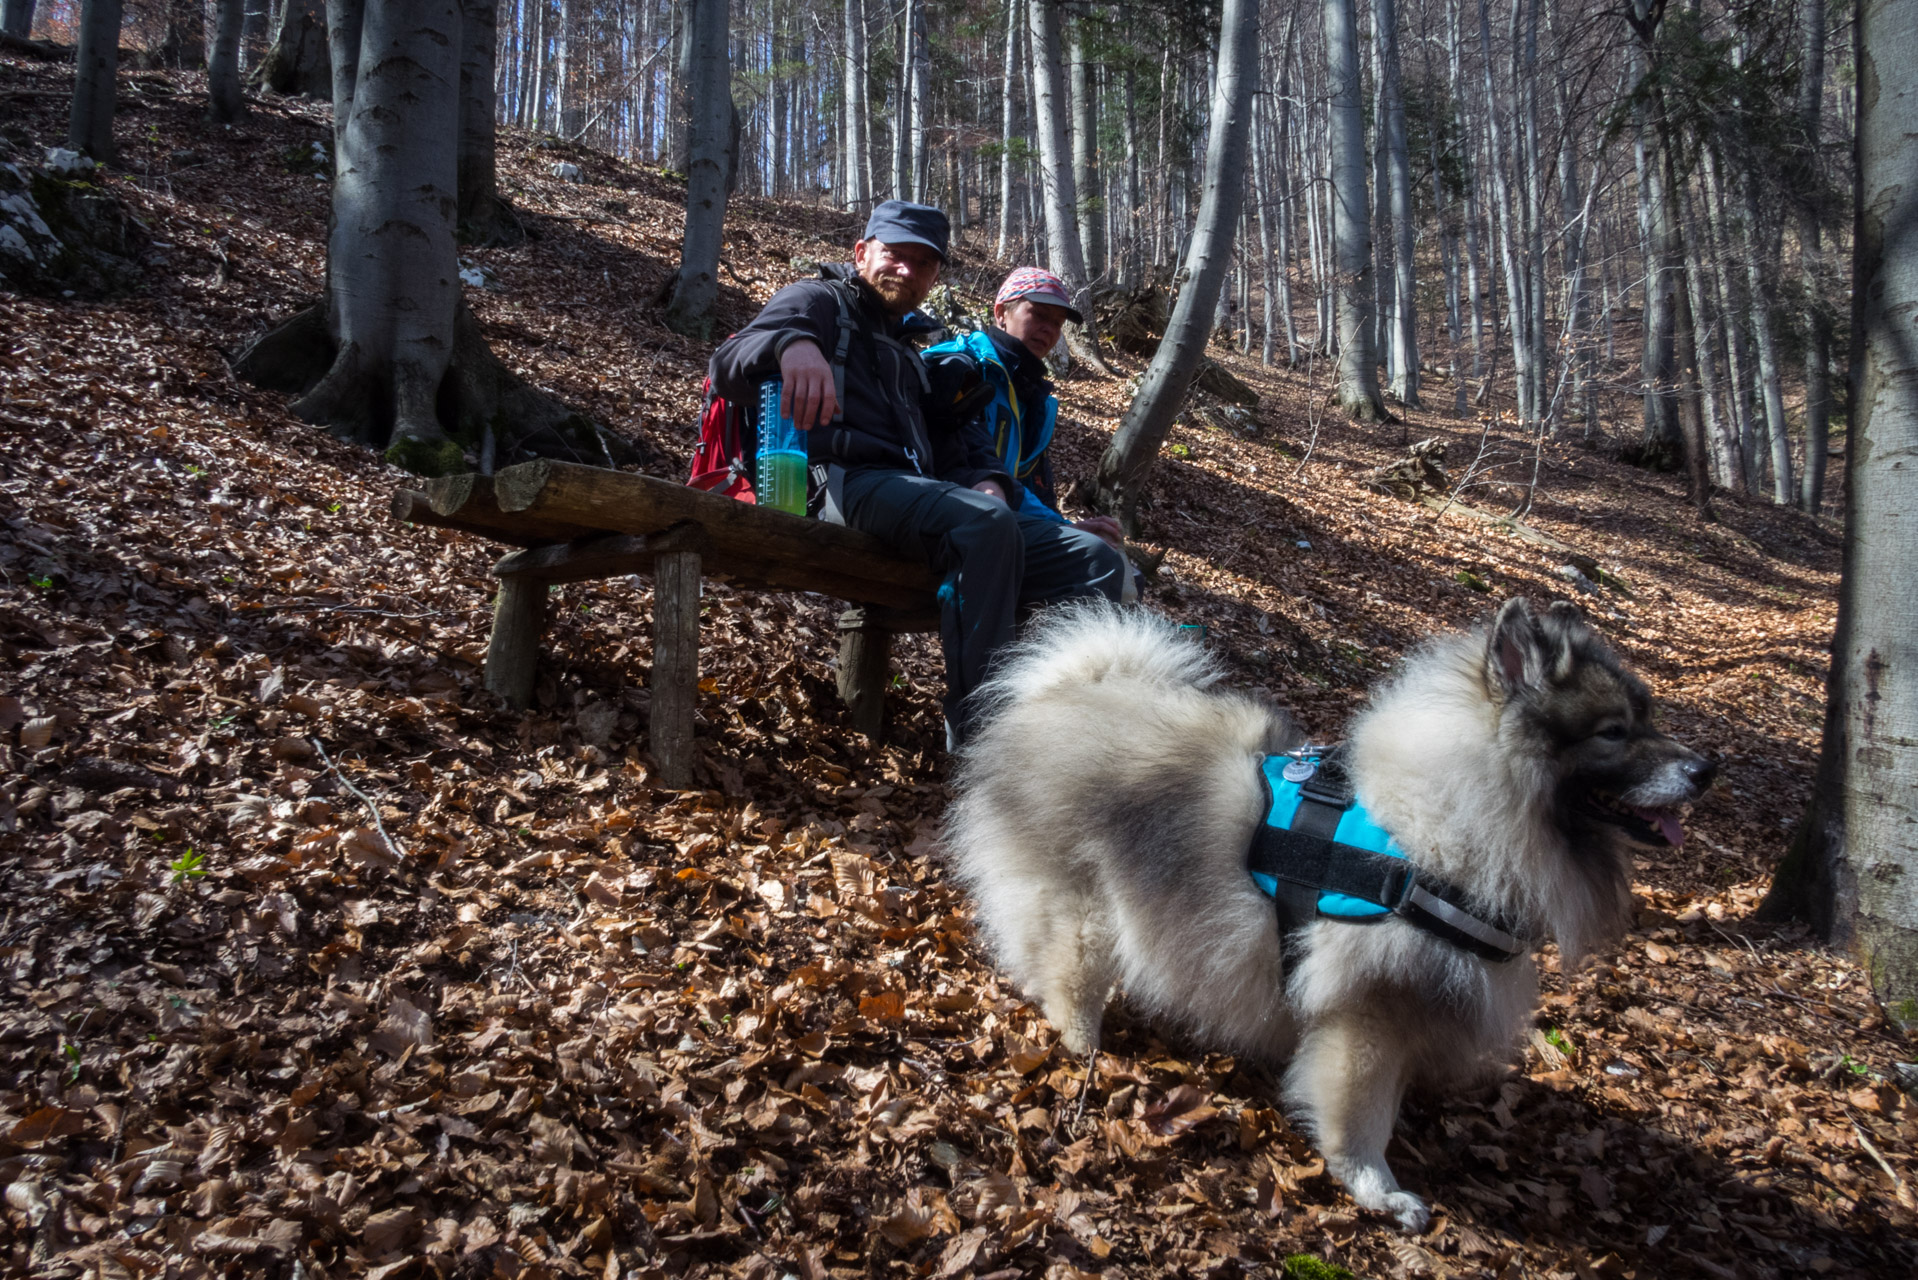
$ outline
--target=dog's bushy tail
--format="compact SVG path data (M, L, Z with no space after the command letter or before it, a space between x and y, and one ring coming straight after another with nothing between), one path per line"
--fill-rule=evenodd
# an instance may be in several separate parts
M974 692L976 717L988 721L1005 707L1037 699L1056 689L1087 686L1112 679L1205 689L1221 679L1224 673L1218 661L1198 643L1182 634L1176 623L1140 608L1115 605L1099 597L1052 606L1036 617L1021 639L1000 652L992 677Z

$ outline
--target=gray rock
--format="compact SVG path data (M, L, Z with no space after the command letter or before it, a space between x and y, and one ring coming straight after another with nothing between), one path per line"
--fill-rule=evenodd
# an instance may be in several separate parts
M93 160L74 150L49 146L46 153L45 170L53 176L66 179L82 179L92 175L97 166Z
M1555 573L1579 591L1588 594L1596 594L1599 589L1597 584L1575 565L1568 564L1558 567Z
M562 161L554 164L551 170L552 176L561 180L574 183L581 183L585 182L585 176L580 166L571 162Z

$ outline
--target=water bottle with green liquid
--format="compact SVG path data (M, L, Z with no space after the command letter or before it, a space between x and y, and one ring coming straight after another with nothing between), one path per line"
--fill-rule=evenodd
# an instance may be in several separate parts
M770 379L760 385L758 427L758 449L754 485L756 503L802 517L806 514L807 488L807 435L796 428L791 417L781 412L781 379Z

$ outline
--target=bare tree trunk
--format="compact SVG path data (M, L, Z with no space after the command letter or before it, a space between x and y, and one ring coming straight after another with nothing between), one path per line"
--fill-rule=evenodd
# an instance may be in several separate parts
M710 336L729 178L733 167L732 142L733 103L730 84L727 0L693 0L691 27L693 34L693 130L689 160L687 213L680 268L665 318L674 331L703 339Z
M1100 280L1106 275L1105 210L1099 161L1097 83L1097 67L1088 61L1085 50L1084 17L1071 23L1070 50L1070 88L1072 115L1072 144L1075 187L1078 196L1076 215L1089 280Z
M1224 0L1220 52L1211 109L1211 128L1205 155L1205 185L1191 246L1184 263L1186 275L1165 334L1097 471L1095 504L1117 514L1129 530L1136 532L1139 491L1201 365L1221 284L1231 261L1233 236L1243 206L1247 145L1251 129L1253 89L1258 73L1259 0Z
M908 72L910 194L904 198L926 201L930 194L930 162L928 145L931 99L930 57L925 14L926 0L908 0L907 33L909 45Z
M675 0L675 73L673 79L674 91L671 98L672 112L669 167L673 172L690 174L690 150L697 106L694 100L695 22L698 0Z
M113 123L117 85L117 55L122 12L121 0L85 0L81 16L67 146L106 164L114 158Z
M1016 72L1019 62L1020 33L1023 28L1025 0L1008 0L1003 74L1004 78L1001 133L999 222L995 255L1003 259L1008 254L1012 224L1015 164L1014 141L1017 121L1015 87Z
M1752 310L1728 264L1732 254L1729 236L1720 161L1716 153L1707 149L1702 157L1706 246L1713 263L1714 290L1724 330L1728 388L1727 404L1732 419L1728 427L1733 433L1740 469L1730 482L1735 493L1749 497L1752 469L1751 454L1755 441L1751 410L1751 359L1744 326L1738 320Z
M1356 420L1383 421L1388 418L1378 386L1375 338L1373 263L1362 102L1354 0L1323 0L1332 159L1330 193L1335 209L1334 237L1339 354L1336 397L1341 408Z
M497 0L462 0L463 14L460 74L457 223L461 237L472 243L516 242L524 232L498 193L496 169L496 117L495 62L497 46Z
M1733 489L1743 468L1734 424L1728 422L1719 402L1719 382L1712 334L1715 327L1707 299L1699 226L1688 190L1683 192L1683 212L1686 249L1685 268L1693 339L1694 373L1701 393L1705 442L1713 479L1722 488Z
M229 123L239 119L246 113L240 79L240 42L245 16L245 0L217 0L215 33L208 68L209 118L217 123Z
M1393 241L1393 304L1390 371L1390 394L1409 407L1419 407L1419 362L1416 315L1415 232L1411 179L1397 35L1398 23L1395 0L1373 0L1384 116L1381 139L1386 152Z
M1276 348L1278 272L1275 263L1270 207L1268 145L1258 97L1254 97L1251 131L1251 158L1252 184L1258 228L1263 300L1261 364L1267 368L1275 362Z
M460 286L451 211L456 203L460 15L457 0L414 0L413 4L336 0L331 17L338 150L328 257L328 327L338 351L327 375L292 407L298 416L376 438L387 421L395 450L442 453L448 441L436 413L437 394L453 353Z
M1097 349L1096 326L1091 323L1092 299L1076 217L1078 199L1067 132L1069 104L1060 38L1060 0L1029 0L1035 113L1039 145L1049 266L1071 289L1075 308L1088 317L1087 325L1068 325L1067 339L1073 355L1107 377L1113 373Z
M1514 241L1514 223L1521 215L1512 193L1501 133L1493 75L1494 62L1489 23L1488 0L1479 0L1480 43L1483 62L1487 145L1497 224L1497 242L1507 291L1518 415L1527 427L1536 421L1538 408L1534 397L1538 386L1533 367L1534 347L1530 330L1533 315L1529 302L1529 262L1520 260ZM1512 144L1515 152L1520 149L1519 139Z
M330 98L334 89L334 70L326 45L326 5L323 0L286 0L274 29L271 47L259 65L259 82L277 94L298 94L304 98Z
M1139 223L1142 210L1141 165L1137 114L1136 77L1133 69L1128 63L1124 73L1124 108L1125 162L1123 196L1123 217L1119 220L1121 245L1122 277L1119 283L1126 288L1135 287L1142 279L1142 238Z
M1916 473L1908 461L1918 447L1918 347L1911 342L1910 318L1918 303L1918 188L1910 180L1910 139L1918 130L1918 11L1904 0L1860 0L1854 34L1859 86L1856 149L1859 169L1854 211L1852 412L1847 458L1845 556L1823 744L1810 807L1760 913L1806 920L1819 935L1859 957L1875 994L1903 1030L1918 1026L1918 761L1918 593L1912 590L1918 531L1910 519Z
M844 28L846 51L844 74L845 123L841 164L849 206L856 212L868 213L872 202L869 165L870 156L868 77L869 67L866 37L866 17L864 0L844 0Z
M1827 290L1818 206L1818 154L1824 78L1823 73L1826 16L1824 0L1804 0L1800 11L1805 51L1804 67L1800 80L1799 116L1803 162L1795 208L1798 218L1801 274L1805 299L1806 369L1805 452L1799 503L1803 510L1816 514L1822 505L1831 404L1829 367L1834 326L1825 294Z
M502 459L537 455L599 460L611 446L631 461L641 456L563 405L524 384L494 357L461 299L455 239L463 20L459 0L335 0L329 7L330 64L333 72L336 160L324 301L253 340L233 361L235 372L258 385L302 393L291 407L302 419L386 448L389 461L428 474L463 468L463 451L450 432L477 450L492 432Z
M0 10L0 33L25 39L30 37L35 8L35 0L4 0L4 6Z
M1288 366L1299 364L1299 340L1293 306L1291 267L1294 257L1294 193L1289 170L1289 154L1292 148L1291 105L1293 59L1295 55L1298 30L1298 12L1295 7L1287 16L1278 80L1279 94L1276 134L1267 134L1266 158L1272 169L1278 204L1275 214L1277 226L1277 283L1280 320L1286 338Z

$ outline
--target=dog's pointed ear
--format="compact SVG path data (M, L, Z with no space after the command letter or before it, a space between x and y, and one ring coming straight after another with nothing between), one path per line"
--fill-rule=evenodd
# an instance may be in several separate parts
M1501 607L1492 625L1487 643L1486 670L1488 685L1508 697L1525 689L1539 686L1544 681L1548 660L1548 643L1527 600L1515 596Z
M1548 669L1554 682L1562 682L1570 676L1576 664L1580 643L1589 641L1592 633L1583 613L1577 605L1567 601L1557 601L1550 605L1539 622L1541 631L1545 638L1549 657Z

